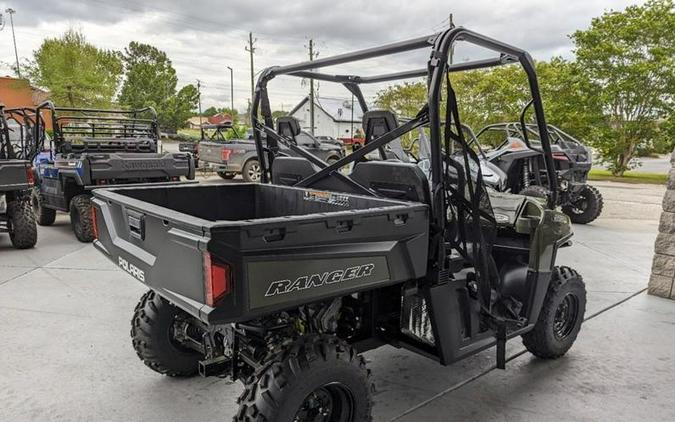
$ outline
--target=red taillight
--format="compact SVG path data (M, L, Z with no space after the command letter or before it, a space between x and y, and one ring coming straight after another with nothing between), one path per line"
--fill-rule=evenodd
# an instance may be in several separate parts
M563 153L553 153L552 155L554 159L564 161L569 161L569 158Z
M98 230L96 213L96 209L92 204L91 209L91 215L92 227L95 240L96 239L98 238Z
M228 161L232 152L230 149L222 149L221 156L222 160L224 161Z
M29 185L34 185L35 183L35 177L31 167L27 167L26 169L26 173L27 181Z
M204 254L204 272L205 288L206 304L212 307L221 299L230 292L231 280L231 270L230 266L226 264L213 259L208 252Z

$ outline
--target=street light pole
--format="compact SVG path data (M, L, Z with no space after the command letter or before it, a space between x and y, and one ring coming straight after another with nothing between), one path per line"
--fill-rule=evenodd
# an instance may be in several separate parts
M232 67L228 66L227 67L230 72L230 78L231 98L231 112L234 113L234 99L233 80L233 71Z
M13 22L13 14L15 13L15 9L8 8L4 11L8 14L9 14L14 46L16 62L16 69L19 79L21 79L20 67L17 49L14 29Z

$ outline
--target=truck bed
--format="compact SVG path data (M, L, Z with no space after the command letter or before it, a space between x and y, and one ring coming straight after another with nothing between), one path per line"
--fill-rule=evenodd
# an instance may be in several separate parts
M208 323L223 323L251 319L258 315L332 297L393 284L424 276L426 270L428 242L428 206L420 203L409 203L371 197L261 184L222 184L218 185L201 185L115 188L95 190L94 203L98 232L95 246L128 273L193 315ZM206 305L206 261L223 263L230 267L230 292L213 307Z

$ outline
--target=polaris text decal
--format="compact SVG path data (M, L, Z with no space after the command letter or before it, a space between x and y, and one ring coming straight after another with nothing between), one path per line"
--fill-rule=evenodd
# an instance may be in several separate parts
M140 269L133 264L129 263L127 260L120 256L118 258L118 264L122 269L142 282L145 282L145 276L144 271Z
M275 281L270 284L265 295L267 297L284 294L341 282L358 279L370 276L375 268L375 265L371 263L366 264L333 271L301 276L292 281L288 279Z

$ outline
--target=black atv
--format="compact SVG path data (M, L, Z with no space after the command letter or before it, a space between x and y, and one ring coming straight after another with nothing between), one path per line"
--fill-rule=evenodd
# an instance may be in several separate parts
M35 116L23 115L23 109L6 109L0 103L0 232L7 232L14 247L18 249L32 248L37 243L37 227L30 201L30 194L34 180L34 176L31 166L32 149L30 140L23 131L25 124L23 119L30 119Z
M497 367L505 368L507 340L519 337L530 352L544 359L556 359L568 352L581 328L587 297L582 277L573 269L555 264L558 249L572 244L570 218L554 209L558 194L555 169L533 62L527 52L460 27L441 33L352 53L263 70L258 82L251 112L262 183L177 186L116 187L94 191L94 217L99 231L95 247L150 290L143 295L132 316L132 342L138 356L152 370L169 376L216 375L242 380L245 386L234 421L371 421L372 393L370 374L360 353L387 344L408 349L447 365L496 345ZM541 135L541 146L551 191L548 201L486 190L478 157L462 134L456 97L449 76L452 72L519 63L526 72ZM299 145L300 123L291 117L272 118L267 85L280 74L338 83L354 94L363 109L364 146L330 165ZM368 109L359 85L426 76L429 101L414 118L400 125L392 112ZM373 76L318 73L317 69L420 49L430 50L429 60L413 71ZM420 127L429 129L431 182L416 164L389 157L386 146ZM457 39L494 51L496 58L449 65L448 54ZM363 160L371 153L380 154L380 160ZM349 175L340 171L354 165ZM293 156L281 152L291 148Z
M550 189L544 176L544 154L541 148L540 136L537 125L512 122L489 125L483 128L474 137L470 129L465 128L465 133L476 141L484 167L489 167L486 182L495 189L538 197L548 197ZM603 199L598 189L588 183L588 174L592 166L592 151L576 139L555 126L547 125L555 167L557 188L559 192L557 203L574 223L585 224L592 222L600 215L603 207ZM490 144L499 146L486 152L480 147Z
M157 153L157 144L159 136L156 112L151 108L136 110L105 110L56 107L49 101L37 107L36 113L40 114L44 110L48 111L51 118L54 135L49 149L38 155L34 162L37 178L32 197L32 203L39 225L47 226L54 223L57 211L69 212L73 230L78 240L91 243L95 236L91 212L90 198L93 189L112 185L127 184L177 182L183 177L194 180L195 172L194 160L189 153ZM45 126L39 124L34 127L35 139L44 139Z

